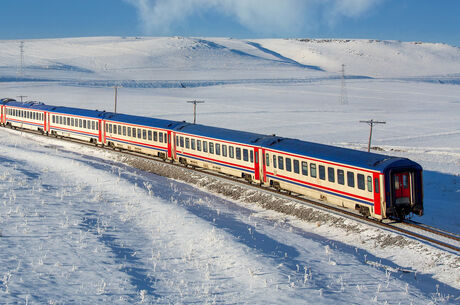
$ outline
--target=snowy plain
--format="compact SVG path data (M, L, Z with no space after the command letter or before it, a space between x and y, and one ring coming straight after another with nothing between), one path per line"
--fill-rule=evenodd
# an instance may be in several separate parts
M374 247L361 241L376 237L367 230L357 237L325 224L312 226L273 212L261 210L180 182L145 173L99 153L40 139L23 136L18 132L0 130L0 184L3 194L0 211L1 244L0 297L1 303L58 304L85 303L152 303L325 304L330 302L356 304L420 304L457 303L460 297L460 264L458 255L423 245L422 250L408 247ZM366 149L369 126L358 122L372 118L388 122L374 129L373 145L384 153L412 158L424 167L425 215L417 220L460 234L459 206L460 198L460 49L449 45L369 40L242 40L222 38L134 38L101 37L73 39L33 40L25 42L25 70L19 71L19 41L0 41L0 97L14 97L21 95L50 104L111 111L113 107L113 85L119 85L118 112L163 118L192 121L192 107L185 101L195 99L206 100L198 108L198 123L284 136L360 149ZM342 105L340 71L345 63L347 104ZM378 262L391 268L381 268L368 262ZM399 267L411 269L409 273L397 271Z

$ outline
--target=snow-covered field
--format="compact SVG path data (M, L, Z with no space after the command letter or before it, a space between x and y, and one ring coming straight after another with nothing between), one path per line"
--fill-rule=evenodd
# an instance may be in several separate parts
M341 231L326 223L316 226L212 194L196 187L136 170L104 154L34 138L22 137L19 132L0 130L0 187L3 194L0 206L0 299L1 303L58 304L87 303L161 303L325 304L331 302L357 304L381 303L396 304L457 303L460 297L460 257L423 244L418 249L393 245L373 248L369 245L375 236L367 230L359 237ZM217 38L124 38L108 37L25 41L24 74L19 73L19 41L0 41L0 98L21 96L51 104L113 110L113 85L119 85L118 112L191 121L193 110L186 100L197 99L206 101L198 106L198 123L291 137L365 150L369 129L359 120L376 119L388 122L374 129L373 144L385 153L412 158L424 167L425 215L417 220L460 234L459 206L460 198L460 49L442 44L422 44L390 41L300 40L244 40ZM340 69L345 64L347 105L340 104L341 88ZM400 272L398 268L411 269L410 273ZM391 268L368 263L377 262Z

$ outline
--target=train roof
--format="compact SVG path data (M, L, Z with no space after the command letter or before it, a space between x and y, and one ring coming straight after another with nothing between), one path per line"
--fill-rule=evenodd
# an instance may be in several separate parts
M128 123L145 126L149 126L154 127L166 129L172 129L177 126L183 124L183 122L161 119L131 115L107 112L104 116L104 120L109 120L117 122Z
M395 157L381 154L373 153L351 149L328 145L304 141L296 139L284 138L279 137L276 139L266 139L261 145L265 147L290 153L304 155L312 158L330 161L368 169L380 171L382 172L388 169L396 166L401 167L412 167L421 168L418 164L406 158Z
M203 137L219 139L227 141L232 142L249 145L258 145L260 141L268 136L259 134L242 131L228 129L197 124L187 123L184 122L176 127L173 131L197 135Z
M408 159L373 153L351 149L288 138L279 137L274 135L266 135L228 129L188 123L183 123L182 125L178 125L174 130L178 132L182 132L200 136L219 139L254 146L260 146L275 150L294 154L307 156L316 159L324 160L377 171L383 171L396 166L403 166L421 168L418 164Z

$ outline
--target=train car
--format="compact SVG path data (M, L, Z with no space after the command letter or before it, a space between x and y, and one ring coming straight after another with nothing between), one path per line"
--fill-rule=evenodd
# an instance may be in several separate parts
M13 128L20 128L44 132L46 128L45 122L46 118L45 115L48 109L53 108L40 102L28 102L24 103L11 99L2 99L0 105L1 103L1 116L0 120L3 126L7 126Z
M181 122L121 114L109 113L104 114L104 131L103 140L104 144L110 147L130 150L160 157L165 160L173 160L172 128L182 124Z
M359 211L361 214L378 219L391 218L403 218L411 213L423 215L422 167L409 159L395 157L280 137L174 121L100 111L66 107L50 106L35 102L24 103L9 99L1 99L0 122L4 126L37 130L47 134L84 140L99 145L139 152L189 166L206 168L221 173L244 178L250 182L304 195L339 206Z
M420 165L408 159L366 152L286 138L279 138L275 139L267 139L261 144L263 157L263 181L276 188L288 190L344 207L357 210L364 215L379 219L391 217L403 218L410 213L423 214L422 169Z
M263 135L195 124L184 123L174 128L173 133L175 140L173 149L174 153L174 159L183 164L199 167L208 168L223 173L238 177L242 177L251 182L260 182L259 151L259 147L256 142L265 136Z
M49 122L48 131L49 134L56 136L72 138L90 142L96 144L103 144L103 118L106 112L95 110L90 110L68 107L55 107L48 109L47 117Z

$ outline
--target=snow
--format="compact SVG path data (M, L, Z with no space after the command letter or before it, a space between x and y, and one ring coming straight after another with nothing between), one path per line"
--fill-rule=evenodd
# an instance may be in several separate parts
M0 134L0 188L3 195L0 204L0 298L3 303L55 304L82 303L172 303L325 304L330 302L360 304L379 303L398 304L457 303L460 296L459 255L418 242L400 242L400 236L358 224L360 233L349 232L328 222L311 223L216 194L203 187L150 174L129 166L107 153L84 149L51 139L36 138L1 129ZM284 136L360 149L367 147L368 126L358 121L372 118L388 122L374 129L373 144L389 154L408 157L424 166L425 215L417 220L460 234L458 207L460 200L460 159L459 98L460 52L458 48L442 44L357 40L241 40L225 38L141 37L99 37L95 38L32 40L25 42L25 76L18 77L19 41L0 41L0 97L14 97L21 95L50 104L109 110L113 108L113 84L120 83L118 111L126 113L178 120L192 120L193 111L187 100L202 99L207 102L198 106L198 122L210 125ZM341 80L339 72L343 62L348 76L346 83L348 105L340 105Z

